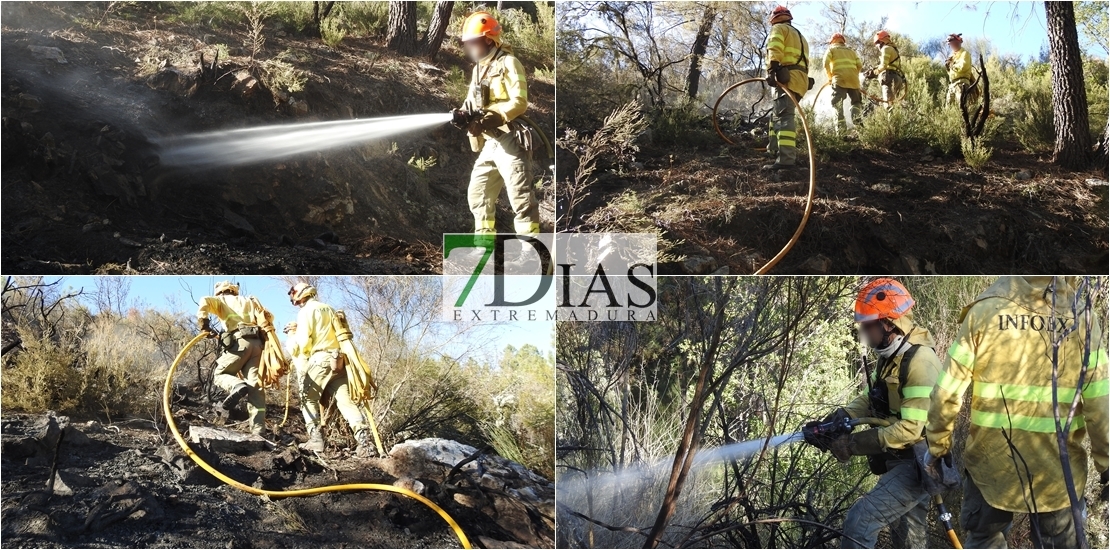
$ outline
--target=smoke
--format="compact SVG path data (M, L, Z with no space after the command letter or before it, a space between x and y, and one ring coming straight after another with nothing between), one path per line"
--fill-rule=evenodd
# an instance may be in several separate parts
M163 166L173 167L209 168L250 164L335 148L388 137L442 124L451 120L451 113L435 113L354 120L278 125L152 139L161 149L160 158Z

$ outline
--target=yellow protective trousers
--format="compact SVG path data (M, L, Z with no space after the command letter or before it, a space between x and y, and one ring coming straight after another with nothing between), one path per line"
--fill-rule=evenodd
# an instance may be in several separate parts
M479 156L473 168L468 189L468 200L470 209L474 217L476 233L495 233L496 204L502 188L506 189L511 207L514 213L514 231L519 234L535 234L540 232L540 216L531 173L531 155L518 144L512 132L494 138L487 136Z

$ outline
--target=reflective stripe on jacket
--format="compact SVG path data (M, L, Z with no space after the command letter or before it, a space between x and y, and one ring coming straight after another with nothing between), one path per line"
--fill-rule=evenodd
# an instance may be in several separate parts
M826 52L823 64L825 71L833 86L849 89L860 89L859 75L862 69L862 63L856 52L844 45L834 43Z
M808 69L809 49L806 41L800 32L787 23L772 24L767 46L767 67L769 71L771 61L776 61L783 66L802 64L804 70L792 70L787 88L800 96L805 94L808 89Z
M900 56L896 48L888 44L884 44L880 49L880 61L879 65L876 69L877 72L881 72L887 70L894 70L901 73L901 63Z
M944 370L932 394L927 433L931 451L936 457L947 453L952 445L952 433L967 387L972 387L970 429L961 460L987 501L995 508L1025 514L1035 505L1039 512L1052 512L1071 506L1064 484L1052 405L1052 333L1075 329L1058 345L1058 397L1061 422L1065 421L1076 390L1084 353L1086 330L1084 318L1077 319L1070 310L1075 291L1060 277L1054 312L1051 293L1045 294L1052 277L1001 277L961 313L959 330L946 358ZM1108 393L1106 340L1098 320L1092 316L1088 368L1067 442L1075 485L1081 492L1087 481L1087 455L1083 440L1089 436L1092 457L1100 472L1108 469Z
M934 350L935 342L930 332L923 327L913 326L905 339L908 343L900 353L874 373L872 383L883 383L887 384L889 411L871 411L872 406L869 395L865 393L859 396L844 408L853 419L875 415L893 416L899 420L890 426L878 428L879 441L885 449L896 450L905 449L922 440L929 407L929 396L936 382L941 369L941 362ZM900 388L901 362L911 344L920 346L913 354L906 372L906 385Z

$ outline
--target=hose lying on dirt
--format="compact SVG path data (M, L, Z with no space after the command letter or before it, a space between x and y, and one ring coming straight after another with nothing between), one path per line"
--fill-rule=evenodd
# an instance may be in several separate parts
M251 494L273 498L281 498L310 496L332 492L373 490L391 492L413 498L433 510L443 518L456 534L463 548L471 549L470 542L457 522L444 510L432 501L423 496L409 490L385 484L363 483L345 484L293 490L272 490L258 489L239 482L221 473L198 456L187 444L177 427L171 412L172 383L176 370L188 351L197 343L207 336L203 332L187 343L175 358L168 371L164 389L163 406L167 423L174 437L184 452L199 466L221 481L233 487Z
M758 275L767 274L775 265L781 261L795 244L802 234L811 214L816 187L816 171L815 147L804 112L798 101L791 93L785 94L794 105L798 116L801 120L807 144L809 163L809 187L803 216L795 232L783 248L772 258L754 273ZM717 113L720 103L727 94L743 85L756 82L766 82L765 78L752 78L737 83L727 88L721 93L713 107L713 124L719 136L730 144L735 144L723 132L719 126Z

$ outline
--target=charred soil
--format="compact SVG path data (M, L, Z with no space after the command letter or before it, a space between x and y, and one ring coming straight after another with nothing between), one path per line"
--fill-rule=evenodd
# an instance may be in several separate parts
M772 272L779 274L959 274L1042 273L1080 274L1105 272L1108 257L1106 169L1077 173L1061 170L1043 158L1010 146L996 147L994 157L983 170L971 170L959 157L944 157L930 150L894 152L855 148L840 158L817 162L816 191L812 215L799 241ZM749 139L736 146L645 147L629 171L603 174L579 209L583 231L627 229L630 215L675 245L667 251L675 260L661 264L661 272L751 274L786 245L802 218L809 179L808 158L800 152L797 169L776 174L759 171L761 165L772 162L755 148L760 145Z

